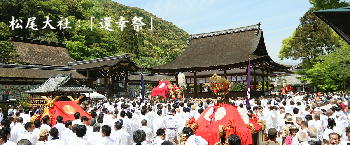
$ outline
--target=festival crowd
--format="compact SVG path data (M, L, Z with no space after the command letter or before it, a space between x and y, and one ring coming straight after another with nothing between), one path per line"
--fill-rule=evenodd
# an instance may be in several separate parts
M208 107L215 105L215 100L205 99L194 100L190 99L182 100L177 100L155 101L150 99L146 99L141 102L139 97L133 100L126 98L119 98L115 99L93 101L89 100L81 103L80 106L91 114L91 118L85 116L81 116L79 112L74 113L75 120L71 120L63 121L63 116L57 116L54 126L51 122L53 120L48 116L44 116L39 120L33 120L32 117L42 112L40 108L24 109L20 106L11 106L7 113L0 111L0 119L1 123L0 136L0 145L11 145L15 144L22 145L174 145L178 144L185 145L206 145L209 143L200 136L195 135L194 130L186 125L186 121L193 117L197 120L201 113ZM345 145L350 144L350 102L348 102L349 96L342 93L312 94L299 92L280 96L264 96L247 101L242 97L230 99L230 103L245 111L249 117L255 116L266 123L264 134L264 144L269 145L319 145L323 144L340 145ZM231 135L222 142L216 143L219 145L240 145L240 140L238 136ZM8 114L5 118L3 114Z

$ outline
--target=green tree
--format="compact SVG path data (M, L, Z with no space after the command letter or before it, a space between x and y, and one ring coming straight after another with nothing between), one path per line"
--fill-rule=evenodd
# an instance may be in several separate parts
M343 41L341 47L336 50L336 51L331 53L328 55L321 56L316 59L320 59L319 60L310 70L306 71L307 75L307 80L311 82L317 86L319 88L324 91L328 91L349 90L350 88L349 82L350 80L350 45Z
M16 50L13 45L12 43L7 41L9 37L11 34L9 30L9 28L4 22L0 22L0 63L9 63L14 62L17 56Z
M314 10L329 9L344 7L349 5L350 4L343 0L309 0L309 1L313 6L316 9Z
M0 40L8 40L8 39L11 34L9 30L9 28L4 22L0 22Z
M282 48L279 53L279 57L282 59L288 59L290 58L296 60L301 59L303 64L308 68L312 66L314 62L316 57L323 55L328 54L338 48L340 44L339 43L340 37L337 37L337 35L329 26L319 19L313 14L314 9L312 7L300 20L300 24L295 31L291 36L283 40L282 44Z
M348 6L349 3L339 0L308 0L314 6L308 10L300 20L300 25L296 29L291 36L283 40L282 44L282 48L279 53L279 57L282 59L288 59L288 58L296 60L298 59L302 60L301 66L301 70L296 73L303 75L303 80L311 82L320 89L324 91L333 91L342 89L344 90L350 86L345 83L349 81L347 70L349 66L347 60L349 52L348 47L336 33L326 24L314 15L313 12L319 10L336 8Z
M0 41L0 63L10 63L14 62L17 56L18 56L16 52L16 50L11 42L5 41Z
M11 20L13 15L17 19L21 19L26 23L28 17L36 17L36 23L41 29L46 16L50 17L53 26L57 27L57 22L63 18L68 18L70 23L71 29L59 30L42 29L35 31L28 29L18 29L10 31L10 36L17 36L52 42L65 43L71 55L75 60L92 59L97 57L101 57L128 53L136 63L142 67L148 67L165 63L172 60L180 54L186 46L188 34L171 23L161 19L150 13L138 8L125 6L109 0L8 0L4 1L0 1L0 12L1 22L8 24ZM142 31L136 32L131 24L134 16L143 17L142 21L146 24ZM107 31L99 28L101 19L105 17L111 17L113 21L112 26L113 31ZM119 20L120 16L125 17L128 21L127 28L120 32L120 28L114 23ZM153 30L149 31L151 18L153 21ZM89 19L94 16L92 24L93 28L91 31L90 27L91 23Z

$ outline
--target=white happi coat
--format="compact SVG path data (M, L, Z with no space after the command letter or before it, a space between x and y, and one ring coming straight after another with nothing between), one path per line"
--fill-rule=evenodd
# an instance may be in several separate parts
M116 144L121 145L131 145L132 143L130 134L123 129L121 129L116 131L115 131L111 133L110 137L114 140Z

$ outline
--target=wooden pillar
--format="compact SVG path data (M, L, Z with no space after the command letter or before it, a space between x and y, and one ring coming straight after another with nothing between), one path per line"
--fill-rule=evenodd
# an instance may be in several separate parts
M108 95L110 95L108 89L109 91L108 83L107 82L107 78L108 80L107 73L105 77L104 75L104 81L103 79L104 83L104 89L107 96L107 97L111 97Z
M203 88L202 84L199 84L199 92L202 92Z
M86 83L87 81L87 86L92 87L93 87L93 83L91 78L90 77L90 71L87 71L87 79Z
M179 86L178 81L178 73L175 73L176 84Z
M227 70L225 68L224 72L224 76L226 80L227 78Z
M262 91L265 92L265 77L263 69L262 72Z
M127 85L128 87L127 83L128 85L128 70L125 70L125 74L124 79L125 80L124 83L124 90L127 95L128 92Z
M266 88L268 92L269 90L269 84L268 80L269 72L268 69L266 74L267 80L266 82L267 88Z
M88 70L87 73L87 80L89 80L90 74Z
M108 85L107 90L109 97L110 97L114 96L112 95L114 91L113 84L114 80L113 82L113 74L110 67L109 70L107 73L109 75L106 75L106 80L105 80L107 87Z
M253 75L254 83L254 88L256 92L257 83L256 80L256 68L253 67L253 71L254 77Z
M198 98L198 93L197 80L197 74L198 73L194 72L194 98Z

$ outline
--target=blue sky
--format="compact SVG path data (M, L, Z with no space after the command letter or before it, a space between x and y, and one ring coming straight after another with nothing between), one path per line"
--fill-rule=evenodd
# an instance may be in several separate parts
M250 25L256 24L261 22L268 53L272 59L279 63L286 64L297 64L297 61L287 60L280 60L278 57L278 53L281 48L282 40L290 36L295 29L299 24L299 18L312 6L307 0L113 0L119 3L129 6L138 7L152 13L158 17L173 23L191 34L201 33L227 29Z

